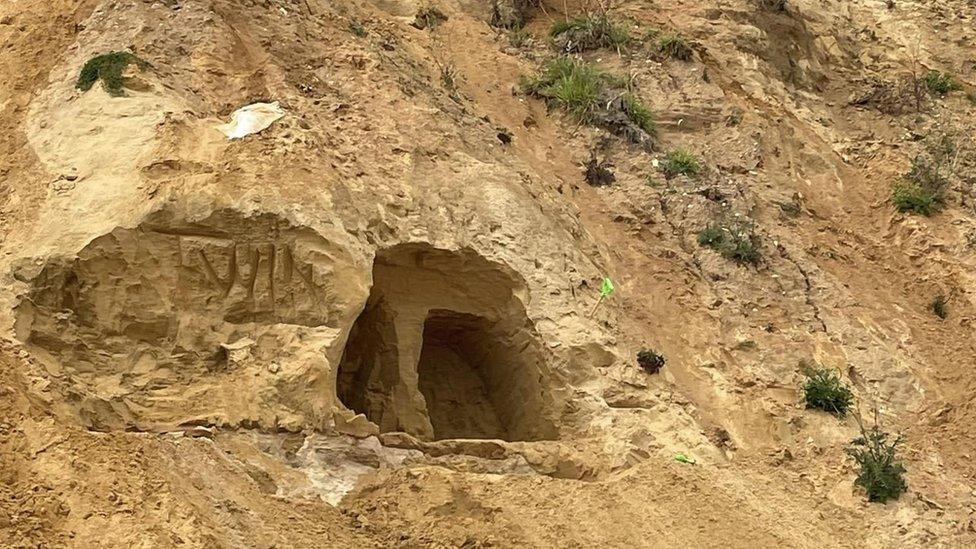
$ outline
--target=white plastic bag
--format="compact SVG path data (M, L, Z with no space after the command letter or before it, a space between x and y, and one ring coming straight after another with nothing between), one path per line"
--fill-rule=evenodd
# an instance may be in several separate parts
M256 103L241 108L234 112L230 123L217 128L231 140L242 138L262 131L284 116L284 112L277 101L272 103Z

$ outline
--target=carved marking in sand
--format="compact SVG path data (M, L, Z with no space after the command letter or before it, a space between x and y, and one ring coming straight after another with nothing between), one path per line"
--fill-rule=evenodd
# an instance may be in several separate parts
M277 306L297 306L296 301L306 301L313 305L319 303L329 291L314 282L314 267L309 261L297 261L293 243L280 241L244 242L204 235L184 235L179 236L180 256L180 266L189 268L202 274L208 282L209 291L221 300L267 303L272 310Z

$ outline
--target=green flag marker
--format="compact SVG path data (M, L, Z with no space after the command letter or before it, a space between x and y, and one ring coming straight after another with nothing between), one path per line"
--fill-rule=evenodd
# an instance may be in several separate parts
M600 291L600 296L598 300L593 309L588 316L588 318L593 316L599 306L606 298L612 294L615 288L611 280L605 277L602 281L599 291Z
M686 455L682 453L677 453L674 457L675 460L679 462L693 465L696 464L696 460L693 458Z

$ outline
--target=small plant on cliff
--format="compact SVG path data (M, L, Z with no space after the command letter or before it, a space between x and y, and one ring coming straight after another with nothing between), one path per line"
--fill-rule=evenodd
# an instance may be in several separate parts
M660 167L668 179L677 175L685 175L692 178L701 172L701 165L697 157L692 153L684 149L676 149L667 153Z
M952 74L933 70L925 73L922 79L927 89L934 94L941 96L960 89L960 85L956 81Z
M892 190L892 200L899 212L912 212L928 216L939 210L943 201L940 193L911 180L900 180L895 183Z
M807 408L814 408L823 410L841 417L845 416L854 399L853 394L846 386L835 371L824 367L815 367L803 363L802 370L807 380L803 387L805 404Z
M786 10L787 6L787 0L758 0L758 4L761 9L772 11L777 11L781 12Z
M427 29L434 29L442 23L448 20L448 16L436 7L428 6L423 6L417 11L412 27L422 30Z
M594 65L572 57L562 56L551 60L544 65L540 74L533 78L523 78L522 87L528 93L544 99L550 107L557 107L568 111L577 121L602 127L634 143L646 145L652 141L656 127L652 113L631 90L631 83L628 79L606 73Z
M630 40L629 32L622 26L615 23L606 15L582 14L570 20L558 21L552 25L549 34L554 46L560 50L568 53L585 51L602 47L617 48L623 45Z
M945 193L950 184L945 172L952 151L931 147L931 155L919 155L913 161L911 171L893 185L892 192L892 202L900 212L912 212L928 216L938 211L945 202Z
M643 349L637 353L637 363L643 370L650 374L656 374L665 366L666 361L664 356L654 351L654 350Z
M590 122L606 75L591 64L569 57L558 57L548 62L540 75L533 79L526 80L523 84L529 92L544 98L550 104L563 108L581 122Z
M541 0L491 0L491 13L489 23L492 27L512 30L517 29L521 29L530 20L530 13L533 9L541 6Z
M698 235L698 245L711 248L727 259L729 259L741 264L758 264L761 260L759 237L754 231L753 224L735 219L714 221L704 228Z
M657 124L653 114L636 96L631 93L626 93L621 97L623 104L624 110L630 121L650 135L655 135L657 131Z
M685 39L680 34L668 34L663 36L658 40L657 47L657 51L663 56L683 61L690 61L693 54L693 50Z
M123 73L130 64L135 64L141 71L149 68L150 64L131 53L114 51L91 58L83 67L76 83L76 88L82 91L89 91L98 80L102 81L104 88L109 95L117 97L124 95L123 88Z
M948 301L945 296L940 294L935 297L930 305L932 310L935 315L941 319L946 319L948 314L947 307Z
M532 40L532 35L522 28L511 28L508 33L508 38L510 45L516 48L521 48L529 44Z
M603 160L599 160L595 152L591 151L590 157L584 165L584 174L586 182L590 185L596 187L608 186L616 180L611 168L613 167L609 161Z
M461 76L453 63L448 63L439 66L439 71L442 84L450 97L455 101L460 101L461 99L458 89L459 84L461 80Z
M351 20L349 23L348 28L351 33L360 38L363 38L367 36L367 32L363 24L357 20Z
M851 442L845 450L856 462L860 468L855 484L866 489L869 501L883 503L891 499L896 499L908 489L903 476L906 470L897 458L897 448L902 439L899 435L889 442L890 435L882 430L877 423L869 430L864 427L862 420L857 417L861 435Z

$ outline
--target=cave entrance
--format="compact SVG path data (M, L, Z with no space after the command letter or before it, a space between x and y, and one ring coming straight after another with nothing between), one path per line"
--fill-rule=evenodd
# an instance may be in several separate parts
M523 282L514 272L469 250L449 251L418 244L405 244L379 252L374 263L372 291L363 311L351 330L337 373L337 394L345 407L363 414L383 432L402 431L426 440L454 439L498 439L512 441L552 439L556 437L547 356L518 296L527 294Z
M419 388L425 399L429 418L436 439L465 438L506 440L510 438L508 424L515 415L507 408L513 404L505 398L504 390L510 387L511 366L500 361L493 348L497 346L487 322L478 316L446 311L432 311L424 324L422 350L418 367Z
M398 361L399 357L391 311L383 300L371 300L355 323L350 333L338 371L337 390L338 397L348 408L365 415L383 431L402 430L395 411L394 394L399 384Z

